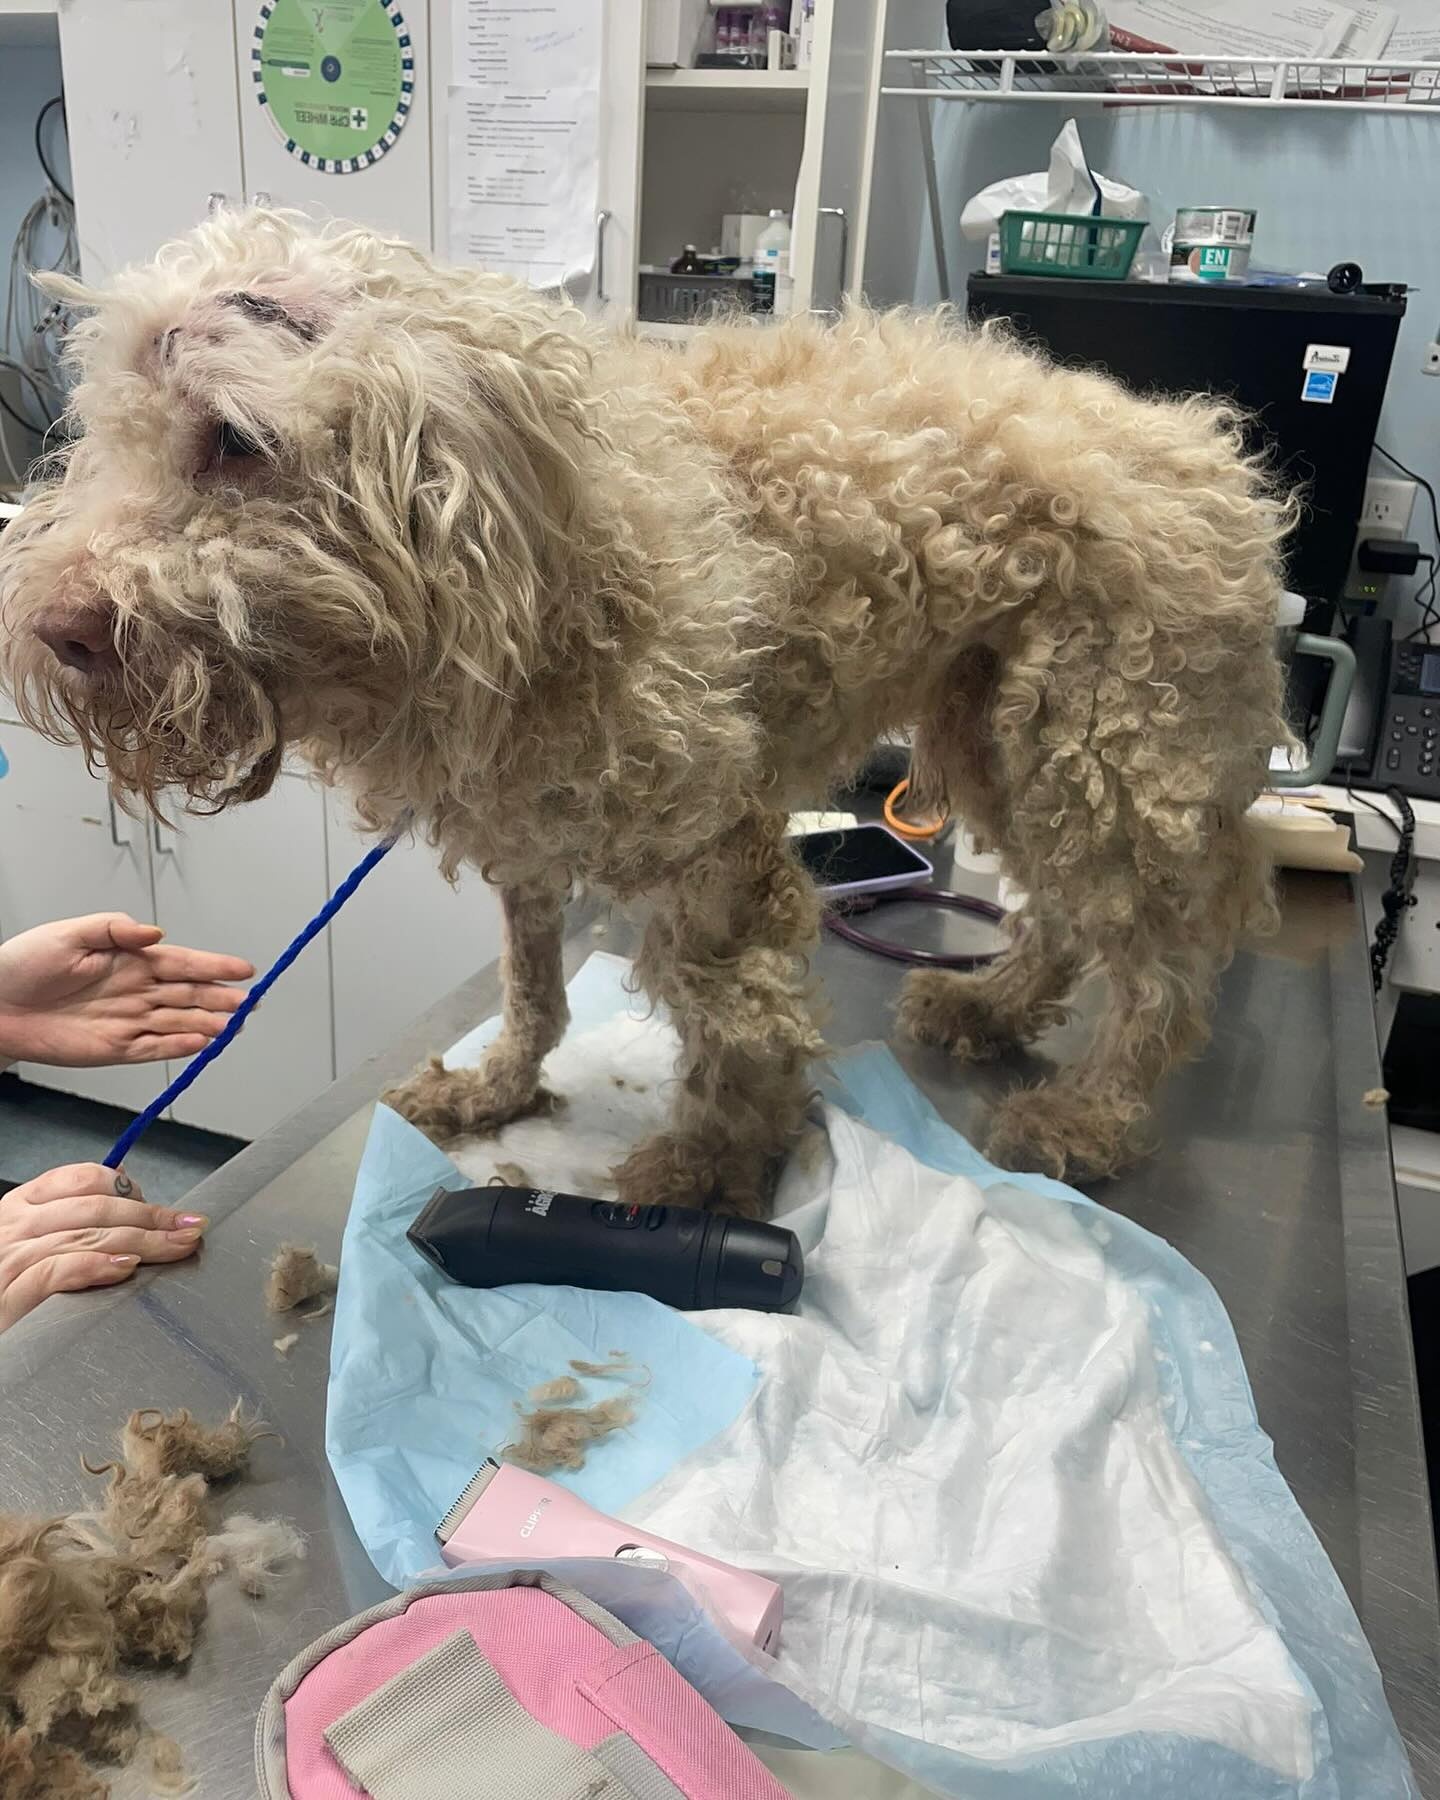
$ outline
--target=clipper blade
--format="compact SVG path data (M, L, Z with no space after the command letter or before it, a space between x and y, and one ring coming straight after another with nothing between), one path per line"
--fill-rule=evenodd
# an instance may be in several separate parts
M435 1529L434 1536L440 1545L445 1546L453 1534L500 1468L500 1464L493 1458L487 1458Z

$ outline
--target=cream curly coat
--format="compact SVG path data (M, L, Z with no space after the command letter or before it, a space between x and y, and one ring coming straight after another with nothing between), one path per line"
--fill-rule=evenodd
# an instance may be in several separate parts
M1272 637L1288 508L1243 451L1238 421L1217 403L1140 401L1098 376L1056 370L998 335L968 335L948 315L874 314L707 331L681 352L589 330L576 314L501 278L443 268L397 243L257 212L215 220L86 302L74 412L85 434L0 547L7 670L29 721L80 740L122 788L153 802L170 785L213 805L262 794L288 746L349 788L377 831L412 809L449 870L471 861L501 886L507 931L505 1030L478 1072L422 1071L392 1098L438 1138L488 1128L538 1104L542 1061L564 1028L560 905L571 880L652 903L638 972L673 1015L685 1047L670 1129L621 1167L625 1196L757 1207L806 1106L819 1040L802 987L818 904L781 838L786 809L816 802L887 731L914 731L923 781L996 848L1029 898L1013 948L983 974L912 976L899 1010L903 1027L966 1058L1033 1037L1057 1019L1080 971L1098 961L1110 975L1111 1001L1084 1060L997 1108L991 1148L1025 1167L1113 1169L1165 1068L1202 1042L1209 991L1240 930L1270 916L1269 878L1242 822L1283 725Z

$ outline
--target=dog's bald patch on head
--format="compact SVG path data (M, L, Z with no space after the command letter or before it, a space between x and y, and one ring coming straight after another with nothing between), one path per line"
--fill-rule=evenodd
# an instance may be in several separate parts
M260 322L277 325L293 333L307 343L314 343L319 335L318 328L312 321L297 317L272 296L248 291L234 291L221 296L221 304L241 311Z

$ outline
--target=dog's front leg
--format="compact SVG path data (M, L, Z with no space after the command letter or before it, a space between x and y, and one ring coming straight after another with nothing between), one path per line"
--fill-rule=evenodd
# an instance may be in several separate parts
M384 1096L385 1101L439 1144L491 1132L509 1121L554 1103L540 1081L542 1061L563 1035L568 1019L562 960L563 909L559 896L549 887L512 887L501 890L504 930L502 965L504 998L502 1031L475 1069L446 1069L438 1057Z
M695 859L660 897L637 962L637 972L650 996L667 1007L681 1040L680 1078L670 1128L641 1145L616 1171L621 1198L630 1203L706 1204L752 1217L764 1212L779 1158L800 1130L812 1089L810 1064L822 1046L804 994L804 960L818 932L819 908L813 885L785 846L782 817L765 815L744 822Z

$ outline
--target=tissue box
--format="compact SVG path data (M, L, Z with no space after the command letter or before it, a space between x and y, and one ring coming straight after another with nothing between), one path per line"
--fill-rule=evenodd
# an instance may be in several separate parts
M725 213L722 219L721 254L726 257L736 257L743 263L753 262L756 242L769 223L768 214L737 214Z
M672 68L689 68L695 66L698 54L710 46L712 34L711 11L707 0L648 0L646 11L646 62L649 67Z

